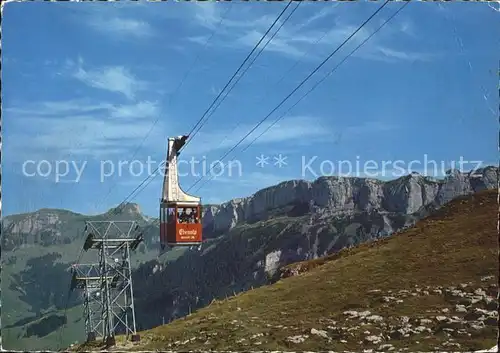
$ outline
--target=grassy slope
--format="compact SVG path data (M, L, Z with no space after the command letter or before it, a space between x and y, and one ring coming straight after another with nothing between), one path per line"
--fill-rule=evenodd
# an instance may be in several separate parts
M342 313L347 310L368 310L383 317L386 323L393 323L403 316L433 319L432 333L419 334L398 340L389 338L384 343L391 343L397 348L406 347L411 351L430 350L448 340L433 318L438 315L460 315L455 313L440 314L442 309L454 310L454 303L445 296L432 294L432 290L439 287L445 288L466 283L473 288L490 288L490 294L495 296L498 280L497 191L493 190L454 200L435 214L421 221L413 228L377 242L362 245L331 257L322 263L315 261L317 267L301 275L284 279L275 284L246 292L224 301L215 303L185 318L141 333L141 342L133 346L120 344L119 349L180 349L184 351L196 349L239 350L345 350L360 350L369 346L360 344L367 335L366 330L375 334L384 328L367 325L352 331L352 335L344 335L338 328L356 326ZM496 343L497 329L487 325L484 329L453 338L464 349L478 350L491 347ZM415 291L417 287L431 291L430 295L409 295L400 304L382 302L381 298L384 293L396 293L401 290ZM301 343L289 343L286 337L306 334L310 337ZM312 328L327 331L332 341L311 333ZM494 276L487 282L481 282L482 276ZM376 288L382 293L369 293Z
M60 334L60 329L55 332L43 337L24 337L28 325L39 320L31 321L25 325L6 328L18 321L36 315L28 304L21 300L19 292L7 290L14 281L12 275L17 274L26 268L26 264L29 259L55 252L63 256L57 262L70 263L74 261L82 246L81 242L76 242L65 245L57 245L46 247L39 247L33 246L18 249L14 252L7 252L6 257L16 256L16 262L2 268L2 325L2 338L4 348L19 350L28 349L54 349L60 345L66 345L76 341L81 341L85 339L83 321L79 321L82 316L83 306L79 306L69 309L67 313L69 324L65 326L63 335ZM133 266L156 257L158 252L155 248L144 254L137 252L132 255ZM183 249L176 250L163 256L162 261L172 261L182 254ZM81 262L96 262L96 253L84 253ZM46 308L47 315L54 314L62 315L64 310L53 310L53 308ZM22 288L22 284L18 284L18 288ZM68 281L71 276L68 272Z

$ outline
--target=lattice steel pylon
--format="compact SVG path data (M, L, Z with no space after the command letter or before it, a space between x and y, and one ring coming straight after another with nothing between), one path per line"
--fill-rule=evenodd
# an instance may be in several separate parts
M140 226L134 221L88 221L86 229L88 233L84 246L84 250L94 249L98 250L99 256L98 272L99 276L99 286L101 301L101 307L102 335L106 345L111 346L115 344L115 333L122 333L137 342L140 338L136 330L134 299L131 272L130 253L135 250L143 239L142 233L138 231Z
M78 289L83 290L85 328L87 341L94 341L99 337L104 339L104 327L102 317L101 280L99 269L99 264L76 264L72 266L73 277L72 277L71 290Z

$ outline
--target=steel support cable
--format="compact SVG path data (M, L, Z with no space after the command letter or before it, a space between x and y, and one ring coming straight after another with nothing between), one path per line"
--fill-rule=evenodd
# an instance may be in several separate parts
M205 111L195 125L187 135L191 137L187 142L184 147L185 148L199 131L197 128L204 119L207 114L212 108L233 80L261 43L271 30L276 24L288 8L293 2L293 0L290 0L285 7L276 18L260 39L255 45L251 51L237 69L229 80L216 97L211 104Z
M379 8L352 33L331 53L310 73L307 77L303 79L301 83L294 89L269 113L259 122L241 139L227 152L220 158L218 160L220 161L226 157L230 153L235 149L252 133L274 113L278 109L306 82L337 52L353 37L374 17L388 4L390 0L386 0ZM190 190L204 178L204 176L202 176L186 191ZM206 174L210 173L214 166L212 166Z
M357 46L329 72L321 79L315 84L303 95L299 99L296 103L295 103L281 115L270 125L260 134L247 145L241 152L245 151L258 139L263 135L285 116L294 108L315 89L329 77L350 57L378 32L389 22L401 11L409 4L410 1L406 2L386 20L373 32L364 40Z
M288 74L292 72L295 67L301 62L308 52L304 51L300 58L297 59L292 65L280 78L277 82L275 82L273 86L272 86L265 92L260 100L258 100L257 104L262 103L271 91L272 90L282 82L284 78L288 76ZM326 30L315 42L311 44L311 48L313 47L323 40L330 30ZM230 133L225 136L223 140L219 143L218 147L219 147L226 141L227 137L233 134L233 133L240 124L239 122L230 132Z
M201 128L220 105L223 101L236 85L246 72L253 64L267 46L277 34L292 15L297 9L301 3L299 2L295 8L289 14L278 28L268 40L265 45L261 48L257 54L252 60L247 67L227 92L223 99L219 101L217 106L215 108L205 120L203 124L199 127L198 132ZM151 178L148 182L144 181L139 187L146 183L141 189L137 189L136 197L140 193L152 182L153 178ZM158 170L156 170L147 178L157 176L153 174ZM192 139L191 139L185 144L184 148L185 148ZM221 144L224 142L227 137L219 144Z
M185 73L183 77L177 86L173 94L170 95L167 103L167 107L169 107L172 101L173 97L176 97L185 82L187 78L190 74L198 61L200 57L202 52L206 49L206 47L218 31L221 25L225 19L232 7L232 2L224 13L215 28L205 42L202 48L198 52L196 56L189 69ZM135 157L144 143L150 135L154 128L158 122L160 117L158 116L154 121L152 125L132 155L131 160ZM107 194L99 204L104 203L110 195L117 183L113 183L109 190Z
M198 128L193 137L198 133L208 120L215 112L222 103L227 97L234 88L245 74L252 66L257 59L262 53L265 49L275 37L281 29L294 13L302 2L298 2L294 9L293 9L283 21L278 28L267 41L260 49L258 53L256 54L248 65L234 83L229 90L225 93L224 97L220 100L212 111L205 119L203 122ZM227 139L227 135L221 142L220 145ZM184 148L188 145L186 144Z
M284 13L293 2L294 1L290 1L280 13L271 25L244 60L230 79L209 107L204 113L188 134L189 136L195 130L202 121L206 115L215 104L222 94L232 81L254 52L267 35L279 20ZM117 214L121 209L124 204L132 197L133 197L134 193L152 177L154 177L156 172L160 169L159 165L155 170L138 185L115 209L113 214ZM189 143L193 139L194 135L193 135L184 146L185 149Z
M267 96L271 90L282 82L284 78L288 76L297 66L304 58L307 54L311 53L305 50L302 54L291 66L280 78L277 82L266 91L261 100L258 101L258 103L262 102ZM315 40L310 46L311 49L319 43L330 33L331 29L329 29L324 31L322 35ZM338 2L331 8L335 8L339 6L340 2ZM298 28L301 29L302 27Z
M296 103L295 103L286 111L281 115L269 126L260 134L247 145L244 149L240 151L242 153L248 149L253 143L263 135L270 129L279 121L284 117L295 107L307 96L330 76L350 57L376 34L401 11L410 3L408 1L396 11L387 19L373 32L364 40L357 46L342 60L329 72L303 95L299 99ZM196 191L200 190L211 178L208 178L202 185L198 187Z
M140 191L139 189L139 193L146 188L149 183L151 183L152 180L150 180ZM322 37L320 37L318 41L316 43L320 41L328 32L325 32ZM196 183L192 185L188 190L189 191ZM361 45L357 47L359 48L356 48L356 50L360 48L359 47L361 47ZM202 184L202 186L206 184L206 182ZM202 187L200 187L196 190L198 190ZM340 47L338 48L337 49L337 50L341 48ZM351 37L348 38L348 39L349 40ZM342 45L345 44L344 42ZM296 64L299 62L294 63ZM292 69L294 65L295 66L294 64L292 67ZM380 29L382 27L381 25ZM378 31L379 30L375 31L378 32ZM371 37L370 35L369 39ZM294 10L295 11L296 7ZM365 42L367 41L366 39ZM328 57L327 60L329 59ZM226 155L223 157L224 158ZM259 123L258 125L260 125ZM245 136L244 138L246 138ZM345 62L345 59L344 60ZM307 81L307 78L306 79ZM293 92L292 93L293 95Z

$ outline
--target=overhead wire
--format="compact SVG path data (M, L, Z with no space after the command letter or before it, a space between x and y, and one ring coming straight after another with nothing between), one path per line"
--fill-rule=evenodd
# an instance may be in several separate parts
M244 148L239 152L241 153L245 152L253 143L261 137L283 118L305 98L330 76L350 57L365 44L401 11L410 3L406 1L401 7L390 16L374 31L358 45L350 52L322 78L317 82L304 94L288 109L282 114L271 124L261 133L257 136ZM196 189L196 192L200 190L213 177L209 177L205 182Z
M286 97L276 107L246 135L232 148L220 159L223 159L237 147L259 126L286 101L318 70L342 47L374 17L384 7L389 3L387 1L378 9L363 23L336 49L317 67ZM154 176L157 169L134 189L130 195L126 198L124 202L145 184L151 176ZM379 27L375 33L379 30L396 15L395 14L389 18L383 25ZM353 52L360 48L369 38L375 34L373 34L360 44ZM203 178L203 176L189 188L188 191L198 183ZM139 192L143 190L147 185L146 184ZM406 1L403 7L409 3ZM401 9L396 12L396 14L399 13ZM341 63L348 59L346 58ZM209 172L214 168L212 167ZM282 12L280 15L284 14ZM198 123L202 120L200 119Z
M188 134L190 138L183 148L186 148L190 141L192 141L196 133L193 136L192 134L200 124L203 120L206 115L215 104L225 90L236 76L241 69L258 47L260 44L283 15L285 12L294 1L291 0L279 14L269 28L255 45L251 51L226 84L219 94L197 122ZM156 172L160 169L159 165L155 170L142 181L115 209L112 213L117 214L121 209L124 204L140 189L140 191L144 190L156 175ZM145 185L141 190L140 188L144 185Z
M205 111L195 125L187 135L190 136L190 140L185 144L184 149L193 139L200 130L201 128L197 128L202 122L207 114L212 108L221 96L222 94L230 84L242 68L264 39L294 1L290 0L284 8L279 14L273 22L253 48L226 84L222 89L209 107Z
M335 66L321 79L316 83L303 95L299 99L299 100L295 103L281 115L260 134L247 145L241 152L245 151L258 139L262 136L278 122L283 118L305 98L315 89L329 77L350 57L367 42L377 33L389 22L401 11L410 3L407 1L396 11L387 19L373 32L357 46L347 55Z
M290 12L277 29L267 41L260 49L258 53L257 53L249 64L227 92L226 92L224 96L218 103L212 111L207 117L197 130L198 133L203 126L214 113L238 83L245 74L252 66L257 59L265 49L271 42L280 31L285 24L290 18L298 8L302 2L298 2L294 9ZM220 145L227 139L227 135L220 143ZM184 148L188 145L186 144Z
M221 161L235 149L252 133L261 125L294 94L301 87L336 53L353 37L374 17L391 1L387 0L366 20L342 42L339 46L322 61L309 75L302 80L300 84L293 89L288 95L259 122L242 138L227 152L220 158L217 160ZM205 177L202 175L187 191L191 189ZM212 170L215 165L211 165L213 166L208 170L207 174L209 174Z
M268 94L271 90L282 82L284 78L288 76L297 66L304 59L307 54L310 54L310 51L304 51L302 54L278 80L277 82L266 91L262 98L259 102L261 102L266 98ZM326 29L322 34L322 35L317 38L310 46L310 48L312 48L322 41L330 32L331 34L331 29ZM333 6L333 8L335 8L339 6L340 2L336 2Z
M172 98L177 95L185 81L191 72L198 61L200 57L201 53L206 47L216 33L218 29L222 23L225 19L231 8L232 4L230 5L221 18L215 29L214 29L209 37L205 42L203 48L199 51L192 64L188 70L183 77L173 94L169 98L167 105L170 105ZM64 316L66 319L66 321L61 328L59 338L59 349L62 343L62 338L63 332L66 326L67 320L66 316L71 295L71 282L70 287L68 291L64 312ZM135 157L142 146L151 133L153 129L159 120L159 115L153 123L151 127L138 146L135 150L132 156L132 160ZM108 198L116 184L115 182L109 190L107 195L103 199L100 203L102 204ZM78 264L83 254L84 249L83 250L83 246L76 260L73 265ZM126 202L127 198L114 210L119 209L119 206ZM153 176L156 171L153 172ZM140 187L142 183L138 186Z
M302 55L292 64L286 72L282 74L278 81L268 88L262 96L257 102L257 104L263 102L267 98L269 93L285 79L295 68L304 58L308 53L307 51L304 51ZM236 129L240 126L240 122L238 122L235 127L233 127L231 131L227 134L219 144L216 149L218 149L226 141L229 136L233 134ZM316 41L312 43L310 47L313 47L323 40L330 31L330 29L324 31L322 35L316 39ZM336 3L335 7L338 6L339 3Z
M167 103L167 107L169 107L171 103L173 98L177 96L180 90L197 63L202 53L206 48L208 44L216 34L220 28L223 22L230 11L233 3L230 3L227 9L223 14L211 34L207 39L204 44L202 48L198 51L196 56L189 68L186 72L174 91L169 97ZM132 161L136 155L147 139L150 135L159 120L160 116L157 116L150 128L140 143L135 150L131 158ZM117 183L115 182L109 189L107 194L100 203L101 204L105 202L110 195Z

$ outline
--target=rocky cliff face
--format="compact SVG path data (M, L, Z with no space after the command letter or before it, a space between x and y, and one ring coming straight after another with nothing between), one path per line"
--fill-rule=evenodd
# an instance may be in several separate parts
M309 210L328 209L330 214L342 213L346 214L363 211L397 212L404 214L412 214L419 211L423 207L430 204L440 206L457 196L490 188L497 187L497 180L498 168L490 167L478 170L474 173L461 173L452 169L442 181L420 175L416 173L392 181L384 182L373 179L357 178L321 177L313 182L298 180L287 181L259 191L255 194L247 198L232 200L218 206L209 206L204 209L204 229L220 234L229 231L237 225L262 219L268 210L284 207L293 203L307 205Z

